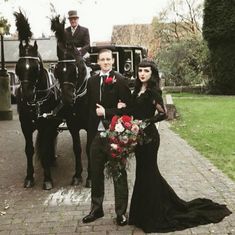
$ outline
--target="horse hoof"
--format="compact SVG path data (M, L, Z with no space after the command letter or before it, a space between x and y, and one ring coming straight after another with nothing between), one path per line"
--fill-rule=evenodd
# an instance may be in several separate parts
M53 187L53 183L50 181L45 181L43 184L43 189L46 190L51 190Z
M90 179L86 179L86 182L85 187L87 188L91 188L91 180Z
M34 185L35 184L34 179L25 179L24 184L24 188L32 188Z
M73 177L72 180L71 185L76 186L80 184L82 184L82 181L83 183L82 177Z

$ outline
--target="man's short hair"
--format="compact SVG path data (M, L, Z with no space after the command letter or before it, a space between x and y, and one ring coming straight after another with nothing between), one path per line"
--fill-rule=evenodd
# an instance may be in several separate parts
M111 50L107 48L104 48L100 50L99 49L98 56L99 59L100 54L107 52L111 53L112 55L112 50Z

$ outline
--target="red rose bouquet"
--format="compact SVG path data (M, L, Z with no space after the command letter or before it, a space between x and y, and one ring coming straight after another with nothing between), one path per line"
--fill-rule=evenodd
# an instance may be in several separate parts
M114 178L119 177L122 169L126 168L128 158L133 157L135 147L137 143L141 141L144 136L144 132L143 129L148 125L140 120L133 120L133 117L125 115L120 117L116 116L113 117L108 129L101 133L101 137L107 138L109 143L110 149L109 148L110 153L110 157L106 164L106 172L107 177L114 176Z

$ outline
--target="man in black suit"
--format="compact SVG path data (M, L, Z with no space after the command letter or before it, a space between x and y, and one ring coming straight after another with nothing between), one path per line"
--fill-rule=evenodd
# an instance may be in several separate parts
M89 31L88 29L84 27L79 25L78 22L79 16L78 18L77 12L76 10L72 10L68 12L68 18L70 23L70 27L66 28L67 34L67 42L73 46L77 48L77 50L75 53L78 55L83 56L89 51L90 45L90 38Z
M117 105L120 100L124 102L128 105L130 103L131 93L127 84L122 75L112 70L112 66L114 62L112 55L112 51L107 49L102 49L98 55L98 63L101 69L100 73L91 77L88 81L88 100L89 116L87 138L88 136L88 146L90 146L91 188L91 210L89 214L82 219L85 224L104 216L103 208L104 190L104 170L105 164L109 156L108 148L109 148L107 139L100 137L100 132L106 129L114 115L123 115L122 110L117 108ZM127 175L125 170L123 170L121 176L116 180L114 180L115 202L115 211L117 215L116 221L118 225L123 225L127 224L127 220L125 216L128 202L128 192Z

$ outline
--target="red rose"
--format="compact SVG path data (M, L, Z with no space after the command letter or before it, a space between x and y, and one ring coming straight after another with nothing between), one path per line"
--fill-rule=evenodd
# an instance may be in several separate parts
M111 157L113 158L117 158L117 154L113 152L111 152Z
M114 130L115 128L115 126L119 118L119 116L115 115L114 117L113 115L110 125L109 129L110 127L110 130Z
M111 143L118 144L119 141L118 140L116 137L113 136L109 138L109 142Z
M123 124L125 128L130 130L132 128L132 124L129 122L124 122Z
M124 123L127 122L131 122L132 121L132 117L127 115L123 115L121 118L121 119Z
M117 151L118 153L122 153L123 151L123 149L119 146L118 145Z
M106 83L108 85L113 83L113 78L112 77L108 77L105 81L105 85Z

